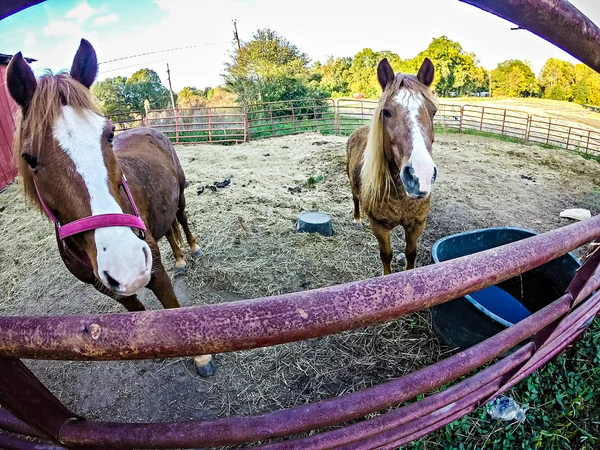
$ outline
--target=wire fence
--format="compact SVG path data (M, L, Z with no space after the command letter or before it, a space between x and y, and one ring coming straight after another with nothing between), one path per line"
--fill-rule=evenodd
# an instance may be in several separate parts
M182 109L151 110L145 116L131 113L110 116L118 131L140 126L155 127L166 133L173 142L178 144L203 143L235 144L257 139L314 131L324 134L349 135L358 127L369 124L374 112L377 102L373 100L327 99L302 99L252 104L245 107L209 107ZM510 137L522 141L563 148L600 158L600 133L592 129L571 126L556 119L534 115L522 111L475 105L458 105L441 103L434 119L435 124L462 132L474 131Z

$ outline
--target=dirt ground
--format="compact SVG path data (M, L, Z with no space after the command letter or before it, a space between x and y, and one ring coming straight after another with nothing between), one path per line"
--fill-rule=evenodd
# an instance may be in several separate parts
M202 145L177 148L189 183L186 194L191 225L205 254L197 259L188 258L187 274L173 279L183 306L198 305L298 291L377 276L381 271L376 242L368 227L361 231L352 228L352 203L345 173L345 137L306 134L269 139L231 147ZM203 419L252 414L299 405L351 392L395 378L436 361L453 351L442 346L431 330L428 310L388 323L320 339L216 356L217 374L211 379L198 378L189 358L127 362L97 362L26 361L28 366L70 409L89 418L112 421L145 421ZM431 264L430 248L435 241L453 233L493 226L516 226L543 232L571 223L558 217L563 208L584 207L600 213L600 164L568 152L456 134L438 134L433 155L439 169L428 224L419 246L418 265ZM0 195L0 315L52 315L123 311L119 305L71 277L59 258L51 225L26 205L17 183ZM330 213L336 234L330 238L294 233L297 216L308 209ZM231 178L229 187L197 194L198 187ZM149 309L160 309L158 302L148 290L140 296ZM173 273L174 266L166 240L161 246L168 269ZM403 251L402 231L397 229L392 240L395 252ZM289 191L299 185L301 192Z

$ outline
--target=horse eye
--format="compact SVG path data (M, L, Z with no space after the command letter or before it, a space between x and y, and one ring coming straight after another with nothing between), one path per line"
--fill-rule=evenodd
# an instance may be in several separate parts
M384 117L389 118L392 116L391 112L389 110L385 109L384 108L383 113Z
M112 143L114 139L114 132L112 132L108 135L107 140L110 143Z
M26 163L30 166L30 168L34 169L37 167L38 163L37 158L29 154L25 153L22 156L22 157Z

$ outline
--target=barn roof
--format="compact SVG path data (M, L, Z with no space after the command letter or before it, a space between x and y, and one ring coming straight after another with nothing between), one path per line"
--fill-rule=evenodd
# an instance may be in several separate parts
M10 61L12 59L13 55L9 55L1 53L0 54L0 65L7 65ZM25 57L24 59L29 63L37 61L36 59L30 58Z

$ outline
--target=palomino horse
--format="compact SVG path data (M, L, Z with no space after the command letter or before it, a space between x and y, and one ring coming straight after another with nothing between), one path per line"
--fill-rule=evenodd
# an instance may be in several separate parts
M151 289L165 308L180 307L170 280L163 266L157 240L166 235L180 270L185 266L178 223L182 226L193 254L200 255L200 250L189 228L185 210L185 177L173 146L163 133L149 128L132 129L115 136L113 124L100 114L93 102L89 89L97 75L97 57L89 41L82 40L69 74L45 75L37 80L20 53L14 56L7 69L7 86L12 96L21 107L14 148L26 196L55 223L58 248L66 267L77 278L118 301L129 311L141 311L145 309L135 294L144 286ZM213 375L214 367L211 355L195 357L197 371L203 376Z
M405 229L406 251L406 269L414 268L417 251L417 242L424 229L430 205L430 193L437 176L437 169L431 156L431 150L434 139L433 119L436 108L430 88L434 75L434 66L426 57L417 75L395 74L386 58L378 64L377 74L383 93L376 107L371 125L359 128L352 133L347 143L347 171L351 186L354 204L354 222L356 227L362 228L360 205L368 217L378 242L384 275L391 274L392 249L390 240L391 230L400 224Z

